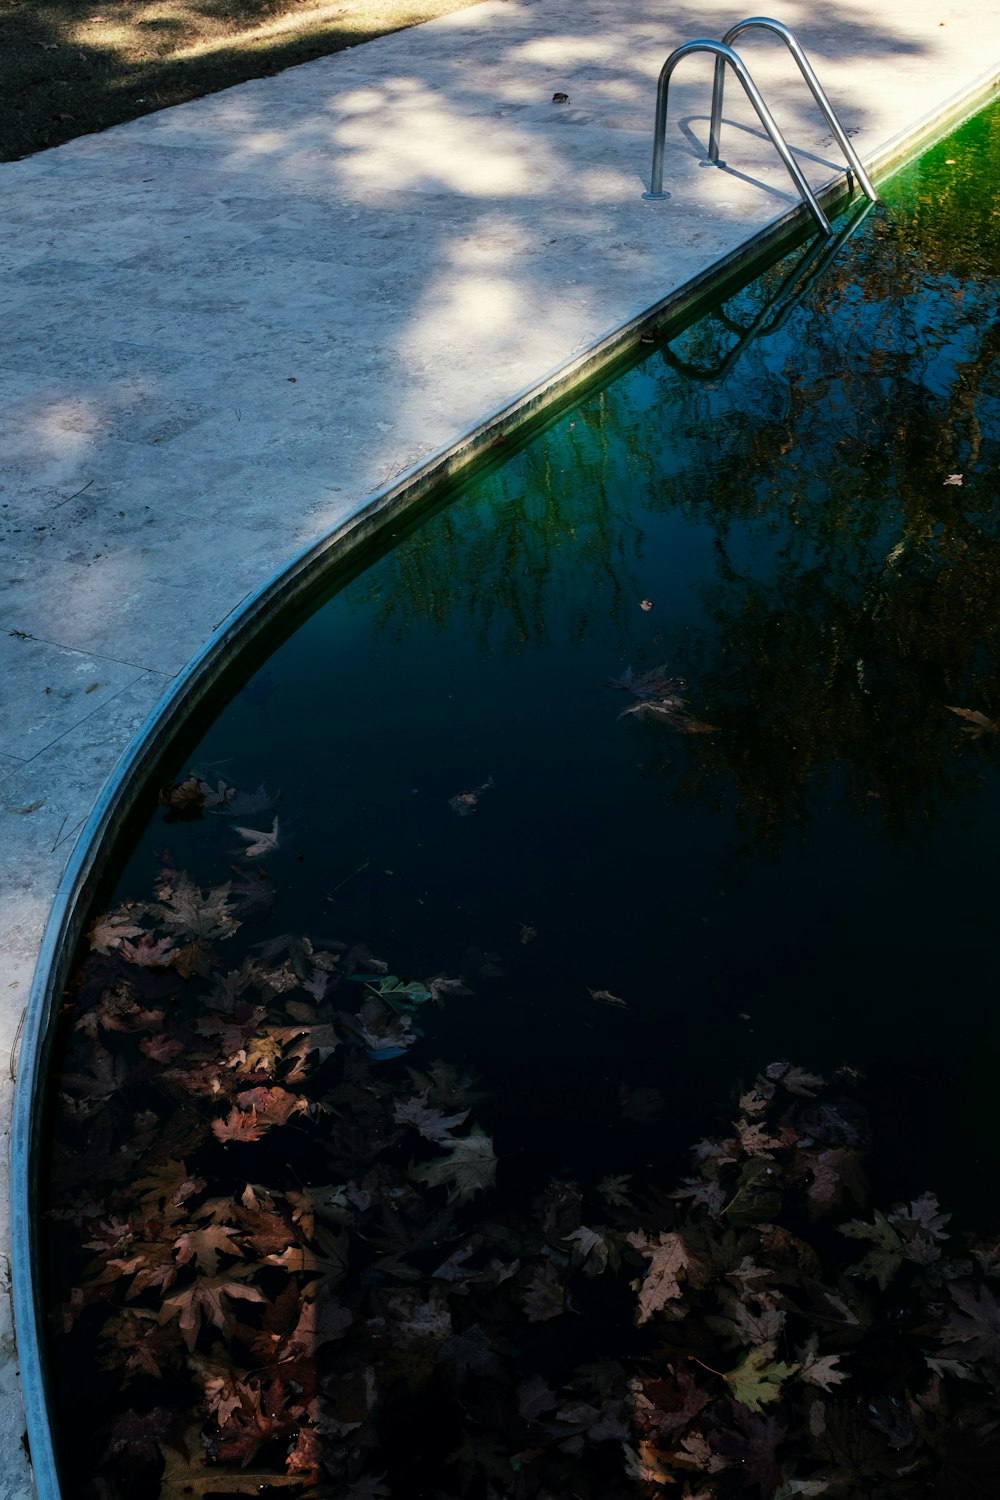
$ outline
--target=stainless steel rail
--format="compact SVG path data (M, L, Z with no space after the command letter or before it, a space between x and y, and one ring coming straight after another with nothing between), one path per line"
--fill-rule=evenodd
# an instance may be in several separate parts
M723 45L732 47L739 36L752 29L767 30L778 36L786 45L827 122L863 192L870 201L878 202L877 194L858 156L829 101L804 51L794 34L781 22L765 17L750 17L732 26L722 39ZM714 164L719 162L719 146L725 78L725 62L720 56L715 63L708 157Z
M646 199L661 200L670 196L663 188L663 164L670 78L678 63L685 57L696 52L708 52L716 55L716 71L728 63L736 74L757 114L821 231L826 237L832 234L832 228L739 55L727 43L704 39L699 39L684 44L671 53L662 67L658 81L650 191L642 195Z

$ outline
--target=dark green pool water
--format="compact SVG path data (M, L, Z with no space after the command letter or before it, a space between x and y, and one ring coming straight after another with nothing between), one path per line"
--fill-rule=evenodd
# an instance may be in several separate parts
M275 805L234 822L265 830L279 816L281 845L248 865L230 818L164 822L158 809L128 855L111 902L145 899L164 856L205 887L262 864L277 891L274 909L232 946L291 930L368 947L402 976L463 975L475 996L421 1017L423 1058L443 1055L478 1072L503 1179L527 1196L555 1175L639 1172L654 1157L682 1164L688 1143L731 1119L734 1090L777 1057L825 1072L844 1062L865 1072L876 1203L932 1191L970 1227L997 1224L997 876L1000 841L1000 196L996 194L1000 111L984 112L885 186L884 199L800 300L731 359L742 333L795 269L804 247L513 446L304 619L166 772L270 789ZM659 668L687 682L681 716L621 714L640 700L610 682ZM621 1102L644 1087L662 1096L645 1120ZM474 812L459 816L450 799L482 787Z
M654 1084L668 1097L668 1133L683 1145L738 1078L778 1054L823 1067L846 1060L876 1076L889 1104L882 1134L898 1193L930 1187L986 1211L977 1186L1000 1166L993 1116L1000 1023L996 1002L996 865L1000 819L996 734L975 735L947 704L1000 717L1000 379L1000 201L985 194L1000 131L997 112L982 114L887 185L884 201L777 331L756 339L719 378L711 375L755 315L804 253L800 251L615 380L566 409L319 608L226 707L186 762L243 786L281 787L285 842L266 864L279 889L277 924L366 942L409 972L467 970L480 1000L446 1019L456 1045L506 1099L539 1156L539 1169L620 1150L603 1104L625 1083ZM607 680L662 665L688 682L688 711L718 731L692 735L620 712L636 701ZM199 858L203 883L225 878L235 843L219 832L215 862L205 869L203 833L154 823L131 862L122 889L144 889L165 841L182 867ZM448 799L494 778L473 816L455 816ZM467 949L495 953L504 977L476 979ZM590 1003L587 990L606 988L628 1002L611 1014ZM701 366L708 378L679 375L673 361Z

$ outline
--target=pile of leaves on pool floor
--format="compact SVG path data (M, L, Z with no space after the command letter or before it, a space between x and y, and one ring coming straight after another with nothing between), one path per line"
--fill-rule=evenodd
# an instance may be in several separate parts
M730 1133L694 1146L690 1176L678 1183L624 1174L595 1181L555 1180L527 1202L505 1188L505 1164L480 1122L494 1108L460 1067L419 1057L420 1013L436 1003L476 1004L458 977L401 980L365 950L288 935L250 947L232 968L226 945L267 898L261 871L208 890L167 868L148 903L125 905L97 920L69 1002L49 1205L54 1343L66 1493L116 1500L284 1492L293 1496L591 1500L647 1495L727 1497L995 1495L1000 1463L1000 1308L991 1285L1000 1274L1000 1242L959 1245L930 1193L883 1213L869 1207L863 1162L867 1126L848 1071L828 1082L782 1061L766 1068L739 1099Z

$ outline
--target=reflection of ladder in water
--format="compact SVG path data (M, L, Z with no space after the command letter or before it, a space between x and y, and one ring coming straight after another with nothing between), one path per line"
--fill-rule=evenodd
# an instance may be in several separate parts
M780 22L762 17L751 17L733 26L720 42L709 40L694 40L675 49L663 65L658 82L650 191L642 196L648 199L664 199L670 196L663 188L663 164L669 85L672 72L683 57L696 52L709 52L716 57L713 91L709 150L706 164L726 165L719 160L719 140L726 64L735 72L757 114L821 231L828 236L834 232L740 56L733 50L732 43L749 29L763 29L773 32L785 42L865 195L873 202L878 201L876 192L816 76L801 46L791 31Z
M687 378L699 381L718 381L726 374L746 347L757 338L766 337L778 331L809 289L822 275L848 239L855 233L875 205L869 200L856 210L834 238L826 242L815 239L794 267L783 279L773 294L765 299L759 311L749 324L742 324L726 312L724 302L709 313L737 340L727 353L713 365L699 365L681 358L671 347L672 339L665 342L660 351L664 362Z

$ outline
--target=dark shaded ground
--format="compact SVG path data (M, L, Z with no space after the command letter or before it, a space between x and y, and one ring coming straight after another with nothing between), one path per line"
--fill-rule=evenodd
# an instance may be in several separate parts
M244 81L266 75L464 7L470 0L235 0L43 0L0 0L0 160L14 160L51 146Z

